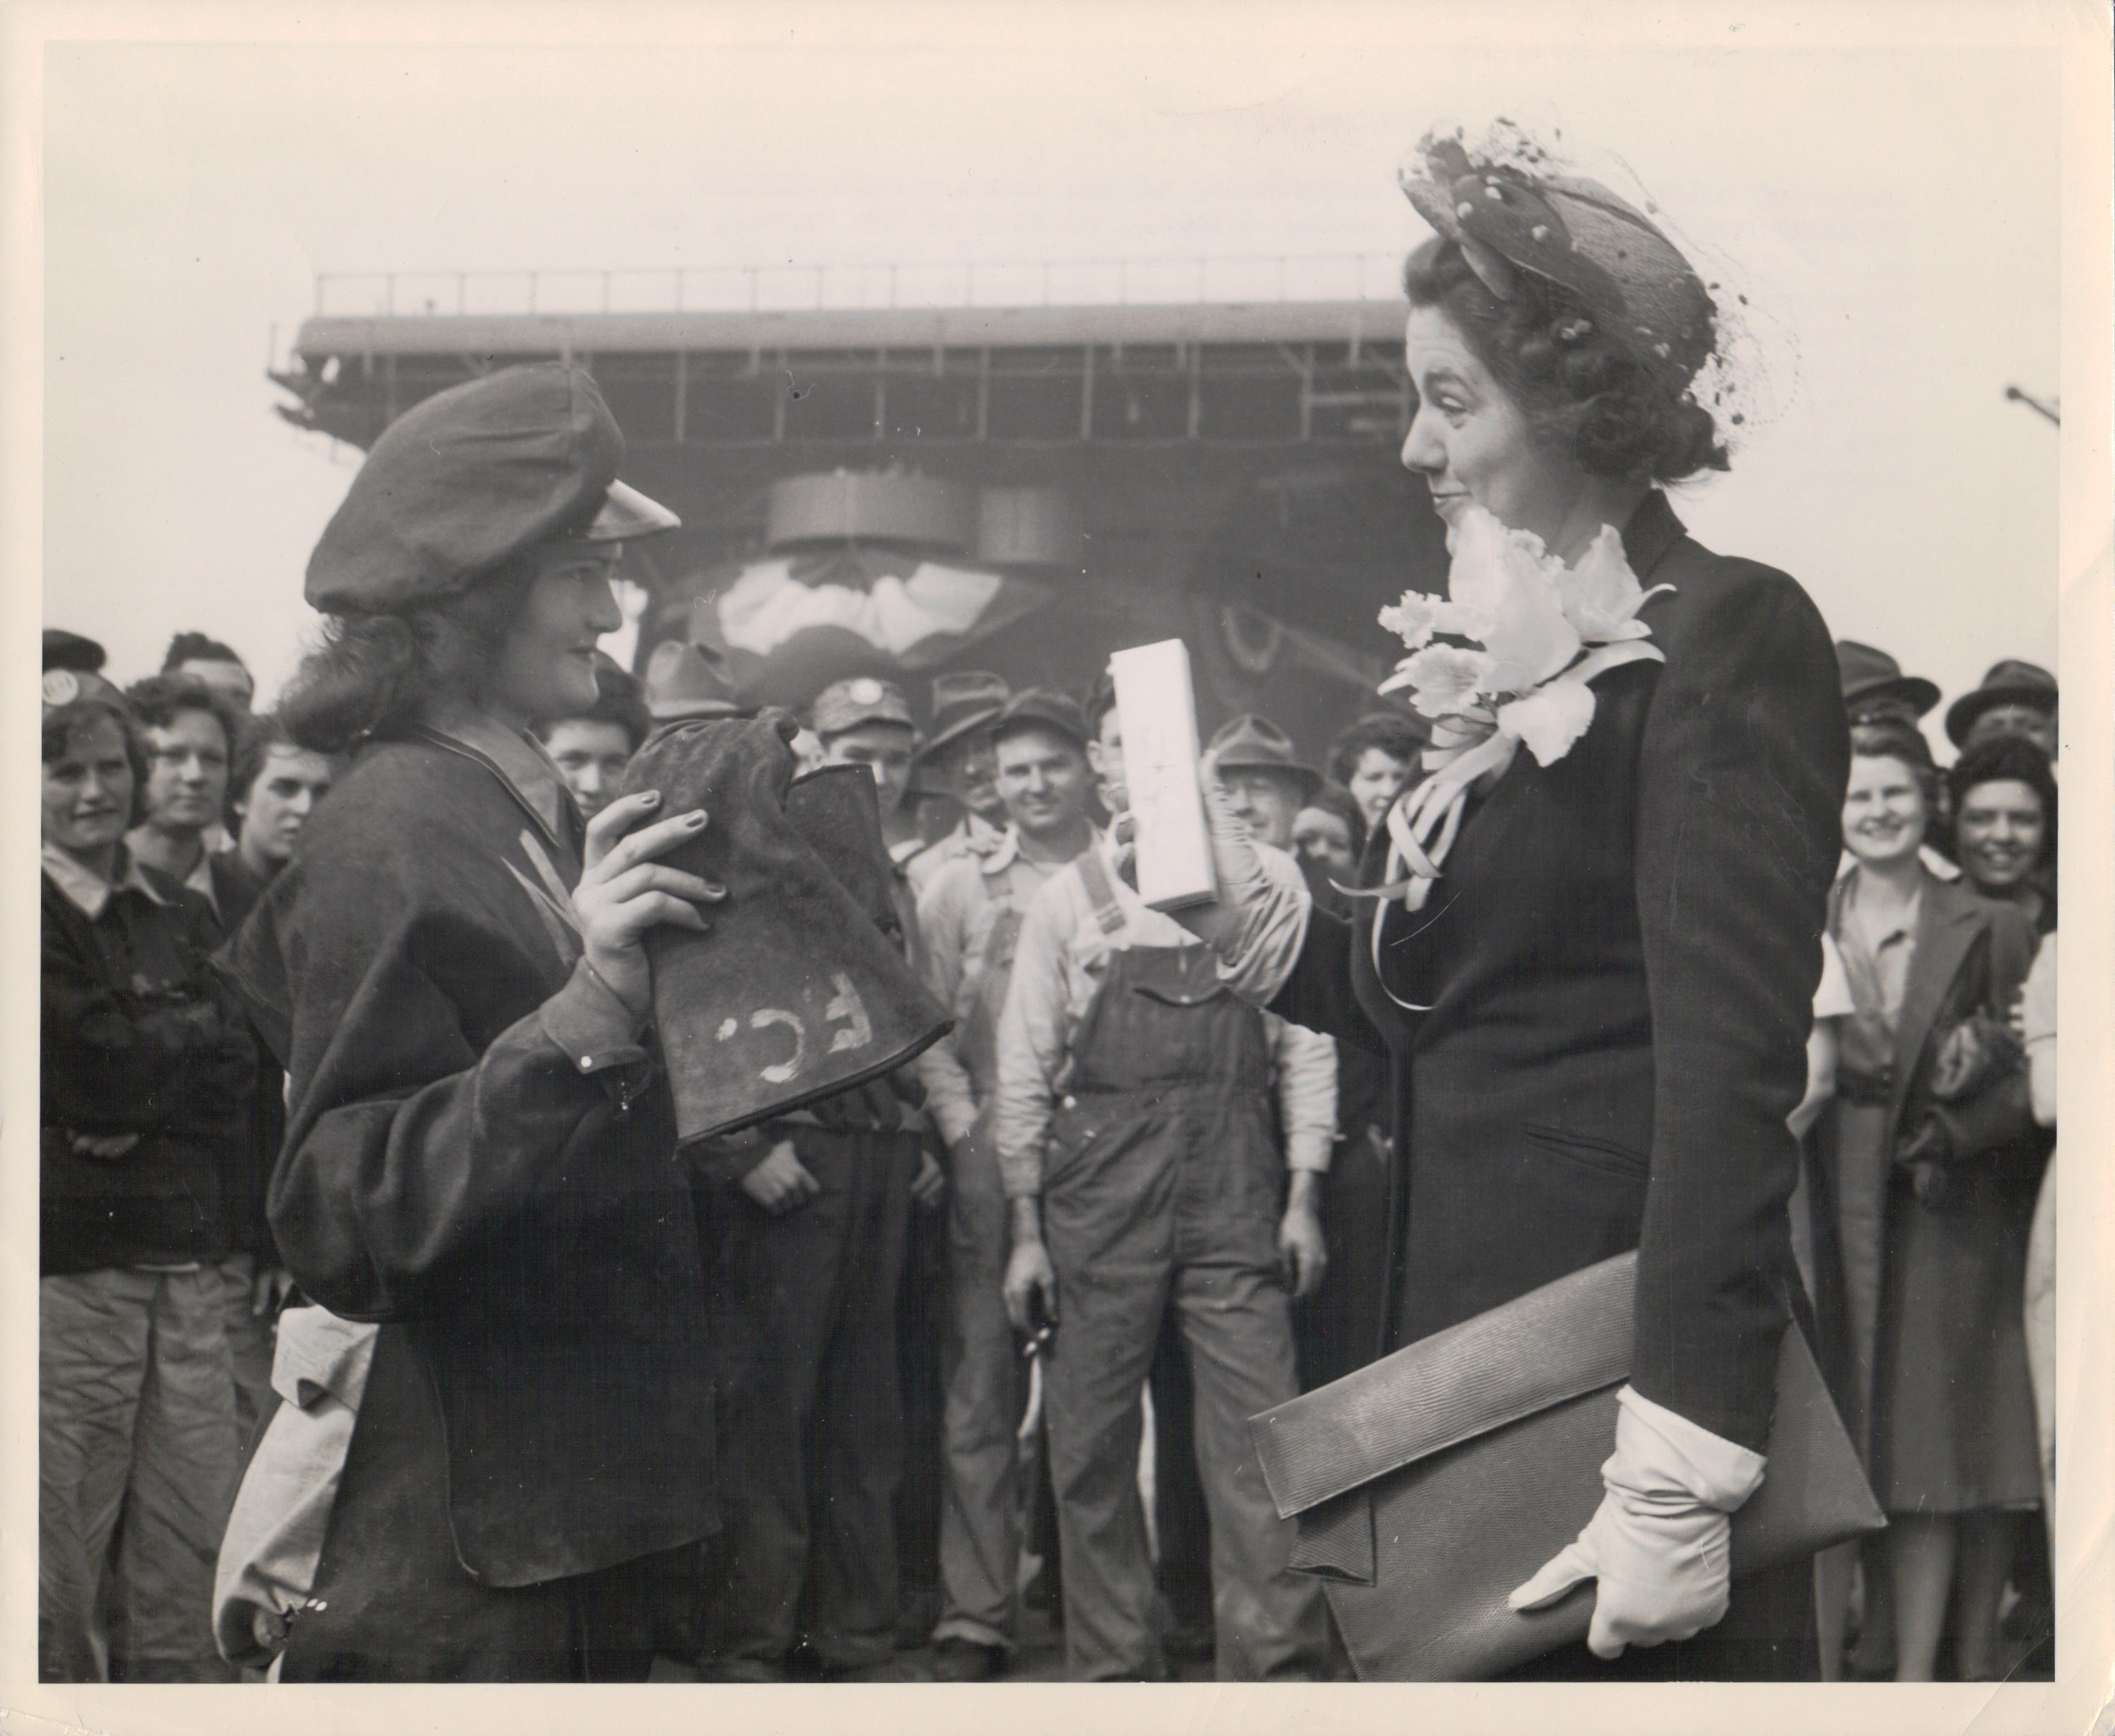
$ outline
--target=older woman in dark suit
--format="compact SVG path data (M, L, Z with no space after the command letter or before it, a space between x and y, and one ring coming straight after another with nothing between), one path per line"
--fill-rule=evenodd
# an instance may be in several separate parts
M1223 900L1195 922L1223 952L1229 979L1285 1016L1393 1058L1406 1183L1395 1340L1415 1340L1631 1247L1639 1249L1635 1355L1602 1508L1580 1541L1515 1595L1523 1605L1599 1579L1589 1644L1542 1660L1534 1674L1773 1677L1812 1673L1810 1575L1804 1561L1741 1583L1728 1593L1725 1542L1730 1513L1759 1485L1794 1275L1786 1206L1796 1163L1786 1118L1798 1101L1847 754L1835 657L1820 616L1795 581L1761 565L1713 554L1688 536L1658 485L1727 465L1714 420L1689 387L1714 344L1714 307L1689 265L1645 216L1601 187L1470 159L1457 144L1427 144L1426 176L1406 189L1440 235L1410 258L1406 363L1418 402L1402 458L1426 482L1456 546L1476 508L1575 566L1614 526L1623 562L1652 595L1635 612L1658 651L1596 679L1590 726L1552 763L1521 753L1468 789L1452 850L1422 909L1375 898L1352 921L1273 905L1236 832L1213 814ZM1389 827L1368 847L1366 885L1391 872Z

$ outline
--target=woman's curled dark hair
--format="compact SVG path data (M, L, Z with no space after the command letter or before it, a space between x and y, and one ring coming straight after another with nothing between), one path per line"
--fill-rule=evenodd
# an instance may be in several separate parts
M489 574L457 597L399 612L326 616L321 642L304 657L277 708L288 738L304 749L329 754L346 753L371 739L400 734L433 699L452 694L475 701L507 629L536 572L534 566L525 561Z
M2057 860L2058 788L2048 757L2037 743L2021 736L2002 736L1985 740L1964 752L1946 774L1956 820L1970 795L1980 785L2015 781L2034 790L2041 805L2044 831L2039 866Z
M1457 242L1435 239L1411 253L1404 268L1404 289L1412 306L1438 308L1453 320L1484 364L1524 411L1536 435L1593 473L1645 486L1681 480L1704 469L1727 470L1728 458L1712 415L1664 373L1655 373L1615 341L1595 313L1571 292L1527 270L1516 273L1517 291L1509 300L1498 298L1476 277Z

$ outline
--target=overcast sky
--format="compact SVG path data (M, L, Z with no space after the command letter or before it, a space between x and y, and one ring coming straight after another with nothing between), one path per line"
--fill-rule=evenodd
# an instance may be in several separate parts
M2003 394L2009 383L2052 392L2058 379L2058 63L2050 50L1770 50L1526 53L1437 47L1412 7L1259 12L1073 9L1043 34L996 7L961 12L957 29L906 8L892 39L819 47L805 30L731 30L719 44L601 49L55 44L47 51L45 581L48 620L103 639L121 679L147 671L174 630L197 626L241 648L268 694L291 669L312 620L298 600L305 556L350 479L351 456L279 423L264 369L274 323L283 350L323 272L1403 250L1423 232L1394 186L1394 167L1434 121L1514 115L1577 149L1588 172L1618 159L1751 307L1775 408L1726 475L1684 492L1677 506L1707 544L1782 566L1806 583L1838 634L1879 643L1954 694L2001 654L2054 660L2056 431Z

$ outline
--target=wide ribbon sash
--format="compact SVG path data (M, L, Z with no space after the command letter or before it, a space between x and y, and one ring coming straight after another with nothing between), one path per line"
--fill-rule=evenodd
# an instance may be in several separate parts
M1391 807L1386 820L1390 841L1382 886L1367 889L1338 888L1350 896L1386 902L1399 898L1408 913L1422 909L1460 831L1469 794L1487 775L1493 784L1509 769L1525 738L1508 717L1511 704L1489 710L1480 708L1448 715L1434 722L1434 743L1421 756L1429 776ZM1639 661L1665 661L1663 651L1644 640L1634 639L1599 646L1546 685L1570 683L1583 685L1612 669ZM1388 988L1381 969L1383 910L1376 910L1370 942L1377 981L1395 1004L1411 1012L1429 1010L1429 1006L1404 1000ZM1538 758L1548 764L1570 749L1567 742L1560 752Z

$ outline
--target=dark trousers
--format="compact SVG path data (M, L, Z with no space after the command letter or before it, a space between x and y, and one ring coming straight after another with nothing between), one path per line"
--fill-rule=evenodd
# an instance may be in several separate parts
M1209 1645L1213 1622L1209 1516L1196 1453L1195 1394L1191 1368L1178 1317L1172 1309L1164 1317L1148 1382L1154 1412L1154 1516L1158 1554L1156 1582L1177 1633L1191 1641L1201 1638Z
M793 1133L796 1153L822 1191L782 1217L774 1217L733 1189L719 1276L726 1395L723 1502L726 1534L711 1619L718 1661L774 1670L803 1640L824 1667L855 1668L886 1660L894 1651L898 1583L893 1505L902 1463L896 1307L911 1208L907 1190L918 1160L917 1135L882 1132L837 1133L802 1125Z
M918 1594L937 1597L940 1589L940 1528L943 1497L944 1386L940 1361L946 1311L945 1203L934 1210L914 1205L909 1215L909 1232L897 1306L897 1367L903 1424L903 1468L894 1506L900 1591L906 1600Z
M1370 1128L1337 1143L1321 1189L1320 1215L1328 1259L1324 1281L1314 1294L1293 1305L1294 1335L1302 1392L1328 1384L1369 1364L1382 1353L1386 1310L1390 1163L1393 1161L1385 1131Z

